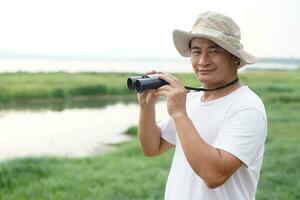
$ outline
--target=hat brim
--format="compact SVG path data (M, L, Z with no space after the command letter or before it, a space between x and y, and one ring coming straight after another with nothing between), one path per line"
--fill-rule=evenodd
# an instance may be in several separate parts
M258 61L258 59L254 56L241 49L239 50L236 49L229 44L217 38L210 35L202 34L193 34L185 31L179 30L174 30L173 33L173 40L175 47L180 54L184 57L190 57L191 55L191 51L188 46L191 39L198 37L208 39L215 42L217 44L226 50L230 53L240 58L241 62L239 66L239 68L247 64L252 64Z

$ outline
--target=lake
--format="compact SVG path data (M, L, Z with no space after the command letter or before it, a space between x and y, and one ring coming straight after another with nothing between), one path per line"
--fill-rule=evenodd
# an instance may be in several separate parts
M45 155L56 156L66 156L75 157L99 154L114 149L114 144L129 140L129 136L122 134L126 129L138 123L138 119L139 109L137 104L133 102L131 103L119 102L99 107L89 108L75 108L59 110L43 109L39 110L21 109L16 109L0 110L0 160L31 156L41 156ZM168 114L164 100L157 103L157 119L159 120Z

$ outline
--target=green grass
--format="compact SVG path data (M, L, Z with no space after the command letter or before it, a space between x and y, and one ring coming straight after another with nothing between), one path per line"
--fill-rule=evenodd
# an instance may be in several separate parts
M101 156L74 159L62 158L30 158L7 161L0 164L0 199L10 200L41 199L99 199L103 200L151 199L163 199L163 195L166 181L171 162L173 151L156 158L147 158L142 155L136 138L131 141L121 144L117 150ZM240 75L242 82L249 86L261 96L265 103L268 116L268 135L266 145L264 161L256 199L261 200L295 200L300 199L300 184L299 180L300 174L300 136L299 132L300 128L300 72L279 72L247 72ZM197 85L196 80L191 81L194 75L182 75L176 75L188 85ZM126 132L132 135L136 134L136 127L131 127ZM115 76L122 80L127 74L119 75Z
M39 199L76 199L80 200L89 199L93 200L96 199L116 199L128 200L135 199L161 199L171 159L171 152L161 157L153 158L145 158L141 153L135 138L132 142L122 144L117 151L111 153L103 156L77 159L39 158L30 158L10 161L3 163L0 167L0 192L2 199L16 200Z
M30 73L21 72L17 73L0 73L0 102L5 102L38 99L66 99L74 97L83 96L110 95L110 94L119 95L130 94L127 88L126 81L127 81L126 77L133 74L123 75L125 74L103 73L68 73L64 72L46 73Z
M44 73L30 73L21 72L17 73L0 73L0 103L45 100L61 100L68 101L77 97L116 96L132 95L134 93L128 90L126 82L128 77L132 76L135 74L125 73L68 73L64 72ZM241 82L251 85L259 95L264 95L267 101L276 101L280 102L293 101L300 101L300 95L299 93L300 85L296 82L299 81L300 71L293 71L289 72L283 71L262 71L256 72L251 71L240 75ZM176 76L186 85L195 86L200 86L199 81L196 80L193 74L173 74Z

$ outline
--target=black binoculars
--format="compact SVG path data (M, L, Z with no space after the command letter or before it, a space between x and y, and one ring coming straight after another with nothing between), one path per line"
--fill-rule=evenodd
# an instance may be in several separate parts
M137 76L133 77L129 77L127 80L127 85L130 90L134 90L134 89L139 93L141 93L146 90L152 89L156 89L164 85L170 84L169 83L159 78L159 74L151 74L149 75ZM222 89L230 86L234 84L239 81L239 80L238 76L237 78L225 84L215 88L210 89L206 88L198 88L194 87L184 86L187 91L187 92L194 91L212 91Z
M161 79L160 79L158 74L149 74L151 75L146 75L140 76L130 77L127 79L127 83L128 89L132 90L136 90L139 93L141 93L146 90L152 89L156 89L164 85L168 84L167 82Z

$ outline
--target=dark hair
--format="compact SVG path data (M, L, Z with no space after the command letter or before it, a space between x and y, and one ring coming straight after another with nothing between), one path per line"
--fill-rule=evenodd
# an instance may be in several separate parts
M190 49L191 51L191 47L192 39L191 39L188 44L189 51Z

